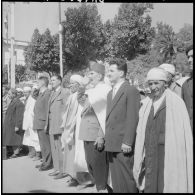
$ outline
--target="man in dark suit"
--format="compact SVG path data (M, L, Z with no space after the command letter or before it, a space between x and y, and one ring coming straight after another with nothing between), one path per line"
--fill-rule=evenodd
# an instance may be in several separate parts
M64 115L67 100L70 94L69 90L65 89L61 86L62 80L61 76L57 75L53 75L51 79L52 86L53 90L49 100L49 104L47 114L47 118L46 122L45 131L49 132L51 148L53 162L54 168L54 172L49 175L55 175L57 176L53 178L55 179L59 179L63 178L68 175L63 173L63 156L62 151L61 136L64 130L60 128L62 123L63 113Z
M22 148L22 143L24 132L22 128L23 119L24 109L24 105L17 96L17 91L13 88L11 88L8 93L8 95L11 101L6 111L3 126L4 131L3 132L3 145L10 149L10 146L13 150L13 155L9 158L14 158L18 157Z
M188 71L190 75L190 78L186 80L182 86L182 97L185 103L189 114L192 130L193 130L193 45L191 45L191 46L187 48L186 53L186 54L188 58L189 65L188 67Z
M108 153L109 164L111 172L111 176L113 189L114 192L131 193L136 193L137 191L135 182L132 174L134 150L134 145L136 132L136 128L138 123L138 114L140 106L140 97L139 92L134 86L130 86L128 82L125 79L127 71L127 65L125 61L121 59L111 59L109 68L108 77L114 89L110 91L107 98L107 112L106 121L105 144L105 149Z
M47 77L41 76L38 80L39 95L36 101L34 109L34 116L33 125L33 129L37 130L38 135L39 139L42 156L43 160L42 164L38 165L36 165L36 168L41 168L38 170L43 171L53 168L51 167L53 166L52 161L51 148L50 144L49 135L44 132L44 128L45 126L47 113L48 107L49 98L51 93L50 90L47 89L49 81Z

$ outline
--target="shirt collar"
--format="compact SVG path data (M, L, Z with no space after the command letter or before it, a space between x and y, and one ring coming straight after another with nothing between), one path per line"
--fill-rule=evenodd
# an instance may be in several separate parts
M60 90L61 86L57 87L54 91L56 92Z
M113 89L119 89L121 85L125 82L125 80L121 80L113 86Z

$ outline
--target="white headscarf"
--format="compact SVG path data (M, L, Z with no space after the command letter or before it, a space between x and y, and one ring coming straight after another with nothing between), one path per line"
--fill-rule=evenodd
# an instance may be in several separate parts
M152 68L151 71L150 69L147 75L147 81L152 80L160 80L167 81L167 72L163 69L158 67L154 67L156 68Z
M71 80L79 83L80 85L83 84L83 77L79 75L75 74L71 76L70 79Z
M169 73L173 75L175 75L175 66L171 64L163 63L165 64L160 65L159 67L163 69Z

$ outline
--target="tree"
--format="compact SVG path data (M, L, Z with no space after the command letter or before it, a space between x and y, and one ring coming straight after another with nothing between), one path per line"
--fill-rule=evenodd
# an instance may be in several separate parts
M148 49L150 48L151 42L154 36L155 32L154 28L151 27L151 17L146 13L149 12L152 8L153 10L153 5L150 3L123 3L119 8L118 15L116 16L115 17L113 22L111 26L112 31L111 32L111 37L109 41L109 45L108 47L110 54L119 57L125 58L129 60L132 60L135 56L139 54L143 54L147 53ZM106 29L109 29L109 22L106 26Z
M189 24L184 24L184 25L179 31L176 35L177 41L177 47L178 47L180 52L185 51L186 48L192 44L193 44L193 26Z
M26 48L24 53L25 59L25 61L28 67L32 70L36 72L43 72L43 71L47 72L50 76L55 73L59 73L59 44L56 42L57 40L56 36L52 36L49 29L45 29L47 30L41 35L38 30L39 29L35 29L30 43L27 48Z
M19 83L23 80L25 80L26 76L26 66L21 65L17 65L15 66L15 70L16 76L15 74L16 78L16 82L20 82Z
M177 49L176 51L176 39L175 34L172 27L171 26L167 24L163 24L162 22L159 23L157 23L157 31L156 33L154 47L158 52L162 58L162 63L167 62L171 63L174 60Z
M3 79L2 80L3 84L8 84L8 70L7 65L3 65Z
M98 14L98 10L96 5L89 5L83 4L78 8L68 8L65 14L67 20L63 22L64 29L63 44L64 62L65 72L72 70L77 71L82 69L86 67L88 60L93 59L101 59L105 57L104 50L104 46L106 41L103 29L103 25L100 19L100 15Z

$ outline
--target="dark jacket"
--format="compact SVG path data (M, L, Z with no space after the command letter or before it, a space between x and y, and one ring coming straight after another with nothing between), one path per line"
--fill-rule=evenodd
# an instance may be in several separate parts
M38 130L36 129L42 130L44 129L46 122L48 108L50 95L51 93L51 91L47 89L48 90L45 90L42 94L41 92L37 98L34 109L34 116L33 125L33 129Z
M138 116L140 105L140 95L138 90L134 87L129 85L129 83L125 81L119 89L116 94L113 100L112 99L112 91L109 92L107 100L107 111L106 122L105 143L105 149L106 151L115 152L121 152L121 149L122 143L129 145L133 147L134 145L137 125L138 123Z
M187 79L182 86L182 97L186 105L189 115L192 129L193 129L193 79L192 77L188 79Z
M22 129L23 120L24 108L25 107L23 103L21 102L19 98L14 98L10 103L8 107L5 116L4 125L3 129L4 127L3 143L4 145L17 146L22 144L23 135L24 131ZM19 131L15 132L15 127L19 127Z

